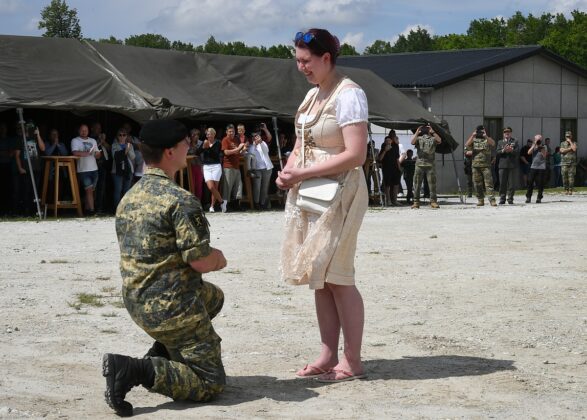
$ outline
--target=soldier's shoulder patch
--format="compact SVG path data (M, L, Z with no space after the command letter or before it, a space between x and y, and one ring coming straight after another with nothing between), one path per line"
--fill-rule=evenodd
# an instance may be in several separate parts
M209 235L209 223L207 219L202 212L192 212L188 217L189 220L191 224L192 224L196 231L200 232L204 232Z

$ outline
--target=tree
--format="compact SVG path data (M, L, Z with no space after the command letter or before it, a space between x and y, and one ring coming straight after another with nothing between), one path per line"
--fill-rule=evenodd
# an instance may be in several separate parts
M117 44L121 45L124 43L123 40L118 39L111 35L109 38L102 38L97 41L100 43Z
M341 46L340 51L340 55L343 56L355 56L360 54L356 51L355 47L347 43L343 43Z
M184 51L193 52L196 50L195 49L192 43L186 43L179 41L174 41L171 45L171 49L179 51Z
M267 54L268 57L290 59L294 57L294 51L293 47L284 45L282 44L278 44L280 45L268 47Z
M70 9L65 0L52 0L49 5L42 9L41 14L41 19L38 24L38 29L45 29L44 37L49 37L72 38L81 39L82 37L81 29L77 15L77 11L75 8Z
M464 34L450 34L446 35L440 36L435 36L433 40L434 42L434 50L457 50L462 49L473 48L472 42L469 36Z
M410 52L425 51L429 51L433 49L434 43L432 38L427 30L418 26L415 30L411 29L407 36L400 35L398 39L392 48L392 53Z
M371 45L366 47L364 51L364 55L375 55L388 54L392 52L392 48L390 42L380 40L376 40Z
M540 43L540 44L571 61L572 61L587 69L587 13L575 10L571 13L572 19L567 20L562 14L557 14L554 18L552 27L547 35Z
M506 46L506 22L501 18L486 19L481 19L470 21L469 29L467 30L467 34L470 39L471 47L476 48L501 47Z
M161 35L157 34L142 34L140 35L134 35L129 37L125 39L125 45L130 45L134 46L151 48L162 49L170 49L171 45L170 41L165 37Z

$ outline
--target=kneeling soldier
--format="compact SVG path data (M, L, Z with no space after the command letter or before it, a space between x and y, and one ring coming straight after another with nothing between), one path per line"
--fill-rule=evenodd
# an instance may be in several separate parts
M174 120L147 121L140 133L142 154L149 168L141 179L122 199L117 209L116 228L121 254L120 268L123 281L122 294L125 305L131 318L156 341L145 357L141 359L115 354L105 354L103 358L103 374L106 378L106 402L121 416L132 416L133 406L124 399L127 392L136 385L142 385L150 390L178 400L207 401L223 390L225 383L225 373L221 358L220 338L213 329L211 319L219 313L224 301L223 293L218 287L202 280L202 274L224 268L226 261L221 251L211 247L208 224L198 199L175 183L174 174L185 167L189 144L188 132L184 125Z

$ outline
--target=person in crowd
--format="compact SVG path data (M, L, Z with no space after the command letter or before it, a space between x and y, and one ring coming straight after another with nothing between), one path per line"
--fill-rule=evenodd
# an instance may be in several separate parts
M399 158L399 147L396 141L397 137L394 130L391 130L389 135L385 138L377 160L380 162L383 175L384 194L385 200L387 205L396 206L400 205L397 199L399 189L399 185L401 177L401 172Z
M465 147L464 149L464 158L463 162L464 168L464 173L466 177L467 183L466 190L468 199L472 197L474 188L472 174L472 161L471 156L467 154Z
M200 152L203 142L200 138L200 130L196 128L192 128L190 131L190 147L187 154L192 157L191 164L187 166L191 171L192 180L194 191L194 195L201 201L203 197L203 188L204 180L202 164L200 157Z
M295 55L298 69L314 87L308 92L295 117L297 141L294 151L275 182L280 189L290 189L286 203L286 229L281 251L281 271L283 280L291 284L308 284L315 292L315 302L322 346L318 357L297 372L296 376L304 378L316 377L320 382L341 382L365 377L361 358L361 347L364 323L364 309L363 300L355 284L354 262L358 231L368 206L368 194L362 166L365 159L368 135L368 108L366 94L356 83L340 74L335 66L340 47L339 40L324 29L310 29L305 33L299 32L295 37ZM296 204L300 182L312 177L335 177L344 184L324 213L318 214L303 210ZM339 359L338 352L341 327L344 336L343 357ZM301 147L302 129L304 130L304 168L302 164Z
M240 160L241 154L246 153L247 143L240 143L235 136L235 132L234 125L229 124L226 129L226 135L222 140L221 146L224 157L223 162L224 187L223 196L224 201L228 203L240 200L242 197L242 184L240 168Z
M13 185L13 181L16 176L12 171L14 148L15 150L14 139L8 133L8 125L5 121L0 121L0 197L8 198L0 200L0 215L12 214L13 210L13 200L14 196L12 191Z
M57 129L54 128L49 131L49 141L45 145L45 156L68 156L69 154L68 150L65 144L61 142L59 132Z
M219 191L219 185L222 175L222 154L220 141L216 139L216 132L214 128L210 127L205 130L205 139L202 144L200 154L203 167L203 174L205 182L211 194L211 204L208 212L215 212L215 205L219 204L223 213L227 212L227 202L222 197Z
M437 200L436 181L435 154L436 146L442 142L441 137L434 131L430 125L427 125L418 127L410 143L415 146L417 151L417 157L414 181L415 187L414 202L411 207L417 210L420 206L420 192L423 178L427 178L430 197L430 204L432 209L438 209L439 207Z
M259 210L268 208L268 197L269 185L273 169L273 165L269 153L269 149L267 143L262 140L260 132L255 132L252 137L253 141L249 147L248 152L255 158L251 160L254 165L251 170L252 170L255 176L252 177L253 199L255 209Z
M133 184L137 182L143 176L146 165L145 165L141 150L141 143L140 139L132 134L133 127L130 122L126 122L122 125L122 129L125 130L133 145L134 150L135 154L135 160L133 163L134 170L133 179Z
M512 137L512 130L510 126L503 129L503 137L498 143L497 150L497 154L499 157L499 173L500 185L499 189L500 199L499 204L502 205L506 203L506 193L508 204L513 204L514 200L515 187L515 183L513 175L518 157L518 151L519 147L516 139Z
M544 185L546 177L546 166L547 152L541 134L535 135L533 143L527 153L531 160L531 165L528 180L528 186L526 194L526 203L530 203L535 183L538 191L536 203L541 203L543 196Z
M522 185L527 188L528 184L528 176L530 169L530 162L531 164L530 158L528 154L528 150L529 150L533 143L532 139L527 139L526 145L523 146L520 151L520 155L519 160L520 170L522 177Z
M562 187L562 172L561 174L562 157L560 151L560 147L557 146L553 155L553 159L554 181L554 186L557 187Z
M573 133L570 131L565 131L565 139L560 143L561 163L561 171L564 191L568 195L572 195L574 187L577 161L577 145L573 138Z
M366 159L364 165L364 169L367 188L369 195L379 193L380 184L379 181L379 168L380 166L377 162L380 150L376 148L375 141L370 139L367 146Z
M123 300L132 320L156 342L142 359L107 352L102 358L102 373L106 380L106 402L120 416L132 416L134 406L124 399L133 386L142 385L151 391L174 399L207 402L223 391L226 381L226 376L221 357L221 339L215 331L211 321L223 307L224 295L220 288L202 279L202 274L220 270L226 266L226 260L221 250L211 247L209 225L198 199L174 182L177 171L185 169L189 144L188 133L185 125L173 120L155 120L146 122L140 133L143 156L149 167L139 182L123 197L117 209L115 225L120 251Z
M121 199L131 187L134 173L134 163L136 158L133 144L126 131L122 128L116 133L116 139L112 142L111 151L114 163L113 163L111 171L113 183L113 201L114 209L116 209Z
M98 171L98 180L95 193L95 205L97 213L104 213L106 209L106 193L111 171L113 165L111 157L111 146L106 139L106 135L102 130L102 125L98 122L94 122L91 126L90 137L95 139L98 144L98 148L101 152L101 157L97 159Z
M406 184L407 191L406 198L406 203L410 205L413 201L414 197L413 185L415 169L416 161L413 157L413 149L408 149L405 154L405 158L401 161L401 165L403 172L403 177Z
M553 169L553 151L550 145L551 140L548 136L544 140L544 144L547 154L546 161L545 184L544 182L545 187L548 187L553 177L551 173L552 173Z
M236 137L238 141L239 144L246 143L247 148L251 143L251 139L250 137L246 135L246 128L244 124L240 123L238 124L237 125L237 132Z
M473 180L478 200L477 206L484 206L484 196L487 195L491 206L497 206L494 194L493 179L491 172L491 151L496 145L494 140L488 135L484 126L479 124L464 145L467 149L467 154L471 157L472 161Z
M78 131L79 136L71 140L71 146L72 154L79 157L77 161L77 172L79 182L85 191L85 199L84 201L85 213L90 216L95 215L94 198L94 193L98 179L98 168L96 159L101 156L96 140L90 137L88 125L81 124Z
M26 149L22 142L23 128L19 122L16 127L17 134L14 152L14 159L17 170L15 180L13 184L13 195L18 208L22 210L26 215L33 215L37 212L33 187L27 160L30 160L33 177L37 193L40 193L40 189L42 174L41 154L45 152L46 148L45 142L42 138L38 127L31 120L24 125L24 135L26 138Z

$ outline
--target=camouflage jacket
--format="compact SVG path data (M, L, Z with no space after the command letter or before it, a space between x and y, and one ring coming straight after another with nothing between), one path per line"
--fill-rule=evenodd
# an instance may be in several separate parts
M577 153L572 151L570 151L565 154L561 154L561 165L563 166L567 166L576 165L577 159ZM560 145L560 149L567 149L571 147L569 142L565 140L563 140Z
M472 168L483 168L490 167L491 163L491 147L488 142L486 138L475 138L472 145L467 148L473 152L472 161Z
M201 274L191 269L190 262L210 254L208 221L205 217L200 203L191 193L180 187L160 169L150 167L139 182L125 194L117 209L116 216L116 229L121 255L120 268L123 281L123 300L133 320L147 331L157 331L164 330L171 324L196 322L207 316L194 301L202 284Z
M435 152L437 143L436 142L435 137L427 134L417 137L415 146L417 151L417 155L416 166L426 167L430 167L434 166L435 162Z

